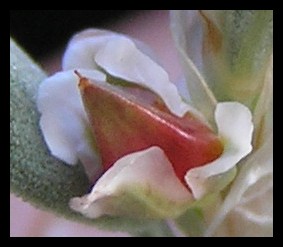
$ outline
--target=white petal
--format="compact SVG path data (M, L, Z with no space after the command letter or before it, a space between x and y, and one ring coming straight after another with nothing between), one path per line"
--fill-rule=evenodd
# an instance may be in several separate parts
M125 156L116 162L97 182L90 193L80 198L73 198L70 202L71 208L91 218L96 218L103 215L135 215L138 217L146 217L150 216L157 217L166 217L174 215L179 209L183 210L185 205L192 200L191 193L181 183L175 174L171 164L162 150L157 147L152 147L143 151L136 152ZM141 207L135 204L126 203L132 197L141 199Z
M69 44L63 59L63 69L65 70L81 68L90 69L100 69L102 68L107 71L110 75L115 76L133 83L141 84L150 89L162 97L162 98L170 110L178 116L182 116L188 111L189 111L199 117L202 121L206 122L200 112L184 102L179 94L175 85L170 82L168 75L158 63L156 57L150 48L138 40L128 38L127 36L116 33L103 30L91 29L76 34Z
M205 235L210 236L215 235L222 236L226 234L225 229L229 228L234 231L228 233L232 236L272 236L273 232L273 135L270 135L263 145L245 160L241 165L239 173L232 185L230 190L223 203L219 208L212 221L206 231Z
M64 54L62 66L64 70L76 69L80 68L89 69L98 69L94 57L95 55L102 46L104 46L107 41L118 35L108 31L93 29L89 29L74 36L70 42L65 53Z
M181 78L175 82L175 84L181 97L183 98L185 102L191 103L192 101L189 90L188 89L186 80L183 76L183 78Z
M97 157L90 142L87 139L87 129L89 125L78 88L78 78L72 69L71 71L60 72L44 80L40 86L37 101L38 109L42 115L41 114L40 124L45 140L50 150L53 155L69 164L76 164L79 158L86 163L97 164ZM98 80L105 80L105 75L95 70L79 70L80 73L93 79Z
M222 155L214 161L204 166L192 169L186 174L185 179L192 191L195 198L201 198L205 194L210 191L209 184L209 179L214 176L223 174L231 169L244 157L252 150L251 142L253 129L252 117L248 108L241 104L236 102L227 102L223 103L218 103L215 112L215 118L218 128L219 135L224 140L224 150Z
M202 52L202 44L201 46L203 31L202 29L203 25L202 21L200 18L197 10L170 10L170 27L175 44L178 48L183 50L184 54L189 57L196 66L201 73L203 73Z
M113 76L135 83L140 84L148 88L162 97L163 100L171 111L178 116L183 116L188 111L192 112L199 116L199 113L193 108L184 102L179 94L175 85L170 82L167 72L159 65L148 56L140 51L132 40L121 36L107 42L107 44L99 50L95 57L96 63Z
M202 73L202 62L200 56L201 52L201 47L199 42L201 41L201 24L198 19L197 12L190 10L174 10L170 12L171 22L170 20L171 29L174 41L179 54L181 64L183 68L184 74L186 79L187 87L189 91L192 104L205 115L205 116L212 125L214 125L214 120L213 116L217 102L215 98L213 93L208 86L206 81ZM193 48L189 51L188 53L188 48Z
M98 51L104 47L107 43L107 42L111 40L115 40L120 37L127 37L121 34L105 30L95 29L87 29L73 36L73 37L69 43L67 48L64 54L63 61L63 70L76 69L80 68L91 69L98 69L97 65L94 58ZM157 61L156 57L152 50L145 44L137 40L133 40L138 48L138 49L156 61Z

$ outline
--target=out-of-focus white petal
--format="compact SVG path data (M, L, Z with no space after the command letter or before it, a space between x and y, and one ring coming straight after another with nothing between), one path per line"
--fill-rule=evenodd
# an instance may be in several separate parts
M202 27L203 24L201 20L198 15L198 11L194 10L170 10L170 26L173 38L177 46L182 49L184 53L188 56L197 67L200 72L203 73L202 54L202 44L201 46L203 32Z
M240 170L238 175L232 185L230 190L223 203L218 210L206 231L205 236L224 236L229 234L231 236L273 236L273 154L273 135L270 135L263 145L245 160L240 165Z
M234 235L243 236L272 236L273 232L273 174L267 174L261 178L245 192L240 202L234 210L229 214L228 218L232 226Z
M171 21L170 23L174 41L180 57L180 61L183 68L184 74L191 98L191 101L194 107L195 107L202 112L212 125L214 125L214 116L213 116L217 102L212 92L208 86L206 81L201 72L202 64L202 60L200 56L201 52L201 46L198 44L201 40L202 35L200 27L201 24L199 20L195 11L181 10L174 10L170 12ZM189 46L190 51L187 50Z
M75 164L78 162L78 158L86 164L93 163L93 165L97 164L98 159L93 149L94 149L89 139L91 138L87 133L89 126L88 120L86 115L78 88L78 78L72 69L71 71L59 72L43 81L39 89L37 103L39 112L41 113L40 124L45 140L50 150L53 155L69 164ZM79 70L83 75L96 80L105 80L105 75L96 70Z
M134 42L127 38L122 36L111 40L102 48L98 52L95 57L96 63L111 75L131 82L143 85L159 95L171 111L178 116L183 116L188 111L200 115L195 109L184 102L180 96L176 87L169 79L169 77L166 71L148 56L140 51L136 46Z
M218 103L215 112L215 119L218 129L219 136L223 139L224 145L224 150L222 155L214 161L204 166L189 170L185 177L186 182L192 190L194 197L198 199L202 197L205 193L211 192L210 181L214 176L223 174L231 169L244 157L253 149L251 145L253 128L252 117L248 108L241 104L236 102L226 102L224 103Z
M94 186L91 193L79 198L73 198L70 202L71 208L85 215L86 217L95 218L105 215L123 215L150 218L157 218L177 216L185 210L187 205L192 199L191 193L183 186L175 174L171 164L162 150L157 147L152 147L148 149L130 154L125 156L119 160L102 176Z
M192 103L191 102L191 97L189 91L187 87L187 83L185 78L181 78L174 83L175 84L180 95L185 101L186 102Z

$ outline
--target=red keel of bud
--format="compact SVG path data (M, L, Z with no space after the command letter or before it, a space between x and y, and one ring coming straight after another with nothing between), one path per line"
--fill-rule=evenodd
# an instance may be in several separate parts
M88 115L101 157L104 169L109 169L116 161L125 155L148 148L152 146L158 146L163 149L171 163L178 178L187 186L184 180L184 176L189 169L203 165L212 161L219 157L223 151L223 145L217 136L204 124L189 114L181 118L170 113L166 107L158 107L139 102L139 99L111 87L101 85L92 83L87 79L77 73L80 78L80 82L79 86L86 111Z

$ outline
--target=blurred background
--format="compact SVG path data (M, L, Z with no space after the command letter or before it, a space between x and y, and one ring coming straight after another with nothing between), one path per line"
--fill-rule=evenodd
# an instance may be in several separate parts
M64 46L72 35L77 32L86 28L93 27L104 28L123 19L129 19L137 14L138 11L120 10L73 10L17 10L15 11L11 11L10 16L10 28L11 36L19 42L29 53L33 55L36 60L41 59L53 52Z
M123 33L131 36L144 42L149 45L160 59L160 63L167 71L171 80L175 81L179 79L181 73L173 43L169 27L169 12L165 10L144 11L130 10L51 10L14 10L10 12L10 34L43 68L48 74L52 74L61 69L61 59L67 43L74 33L87 28L101 28ZM38 209L11 194L10 197L10 237L107 237L116 236L123 237L128 236L126 233L102 231L93 227L87 226L74 222L69 221L63 218Z

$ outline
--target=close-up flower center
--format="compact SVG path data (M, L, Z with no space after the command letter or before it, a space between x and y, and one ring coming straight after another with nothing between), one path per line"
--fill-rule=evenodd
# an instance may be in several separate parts
M127 231L131 234L165 236L271 236L273 232L273 42L273 12L269 10L172 10L168 15L168 27L173 35L165 38L172 42L170 49L162 49L162 43L166 40L154 35L142 35L91 28L77 33L70 40L63 55L61 69L48 77L11 39L11 60L10 71L11 95L10 99L11 121L11 179L12 191L27 200L70 218L110 229ZM159 44L155 47L144 38L150 38ZM163 58L170 57L176 51L174 60Z

